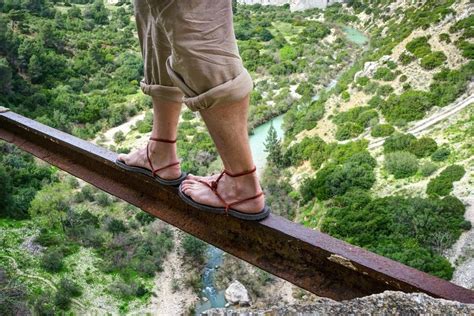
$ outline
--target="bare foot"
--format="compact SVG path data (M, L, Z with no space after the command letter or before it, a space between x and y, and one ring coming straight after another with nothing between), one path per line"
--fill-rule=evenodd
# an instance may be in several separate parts
M149 153L150 159L155 170L177 161L178 161L176 151L176 144L172 143L166 143L162 142L150 141L148 149L149 149ZM119 154L117 159L131 166L139 166L151 170L150 164L147 159L146 148L145 147L126 154ZM180 165L175 165L157 172L156 175L164 179L170 180L178 178L181 174Z
M257 177L255 173L237 177L231 177L225 174L221 178L218 183L217 191L228 204L251 197L262 191L258 181L258 177ZM183 181L182 188L183 192L197 202L203 204L215 207L225 207L223 203L214 193L209 187L202 183L197 181L196 177L192 178L188 178ZM237 204L231 208L242 212L251 213L258 213L264 208L265 202L264 196L263 195L257 198ZM212 179L211 181L216 179L218 175L207 177Z

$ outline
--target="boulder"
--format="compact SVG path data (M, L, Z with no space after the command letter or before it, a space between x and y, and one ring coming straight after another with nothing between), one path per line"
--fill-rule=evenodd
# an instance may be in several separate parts
M360 77L367 77L371 78L373 76L379 65L378 62L373 61L371 62L366 62L364 65L364 69L356 73L354 77L354 80L356 80Z
M227 288L225 291L225 299L230 303L236 305L234 304L238 304L241 306L246 306L250 305L250 299L247 290L243 284L236 280L234 280Z

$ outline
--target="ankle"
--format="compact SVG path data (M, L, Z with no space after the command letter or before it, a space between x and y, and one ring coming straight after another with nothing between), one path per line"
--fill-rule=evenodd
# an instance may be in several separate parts
M225 179L228 184L232 186L233 190L232 191L237 195L256 192L260 192L261 188L257 174L255 172L250 174L244 175L237 177L232 177L228 175L225 175Z

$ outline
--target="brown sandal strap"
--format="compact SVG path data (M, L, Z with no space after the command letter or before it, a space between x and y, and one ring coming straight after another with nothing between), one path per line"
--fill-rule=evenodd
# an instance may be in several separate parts
M167 168L180 164L180 162L178 161L173 163L172 163L163 167L153 170L152 175L155 176L156 174L156 172L158 172Z
M175 162L172 163L163 167L162 167L155 169L154 169L153 165L149 156L149 143L147 143L146 153L147 155L147 159L150 166L152 173L153 178L156 174L158 172L162 170L179 164L180 163L179 161Z
M231 203L227 203L221 195L217 191L217 183L224 173L224 171L223 171L216 181L212 181L210 184L207 182L202 180L198 180L198 182L202 183L210 188L211 190L224 205L225 207L225 214L228 215L229 209L232 206L245 202L258 198L265 194L263 191L255 195L241 200L235 201Z
M253 173L253 171L254 173L257 169L255 165L251 170L245 171L235 174L233 174L224 169L223 173L224 173L231 177L237 177Z
M160 138L152 137L151 137L148 139L155 141L163 142L168 143L176 143L177 140L176 139L172 140Z

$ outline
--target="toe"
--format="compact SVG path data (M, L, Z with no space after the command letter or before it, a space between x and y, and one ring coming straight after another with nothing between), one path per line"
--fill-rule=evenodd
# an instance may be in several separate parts
M127 155L122 153L118 155L117 158L119 160L123 162L125 162L125 161L127 157Z

